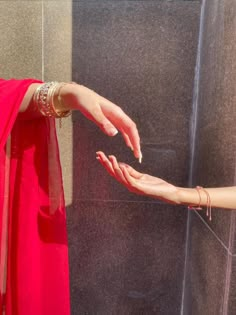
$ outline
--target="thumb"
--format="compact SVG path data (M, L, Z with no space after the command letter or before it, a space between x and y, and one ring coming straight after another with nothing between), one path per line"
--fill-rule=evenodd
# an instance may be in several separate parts
M118 132L117 128L109 121L103 113L101 109L99 109L101 108L97 109L96 114L94 112L93 118L94 122L98 125L103 132L109 136L115 136Z

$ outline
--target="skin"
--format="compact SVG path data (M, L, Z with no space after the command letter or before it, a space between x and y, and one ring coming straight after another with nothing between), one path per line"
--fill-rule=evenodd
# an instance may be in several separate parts
M201 189L177 187L159 178L138 172L130 166L124 163L118 163L118 162L115 156L111 156L107 157L103 152L99 151L97 154L97 159L108 172L112 176L127 188L128 190L137 194L146 195L153 198L159 199L172 204L181 204L197 206L205 206L209 205L209 199L208 201L206 192L209 194L212 208L213 207L228 209L236 209L236 186L216 188L207 188Z
M54 99L55 109L61 111L74 110L78 110L86 117L97 125L103 132L109 136L114 136L120 131L127 146L133 151L136 158L141 158L140 139L136 125L132 119L124 113L124 112L121 108L90 89L81 85L68 83L61 88L59 93L60 93L61 102L58 102L58 93L55 93ZM42 117L40 112L35 110L35 105L33 101L33 96L35 91L40 84L35 83L30 85L25 95L20 108L20 115L25 118L30 119Z
M145 195L171 203L176 204L182 204L204 206L208 204L206 191L209 194L212 206L227 209L236 209L236 186L231 187L211 188L205 188L198 191L192 188L177 187L159 178L138 172L129 165L122 163L118 163L114 156L107 157L103 152L97 152L97 159L109 173L112 176L122 184L130 191L139 194ZM65 110L79 110L89 119L95 123L104 133L110 136L115 136L119 130L122 134L127 146L133 150L136 158L141 159L140 140L137 128L134 122L125 114L121 108L89 89L81 85L73 84L66 84L60 91L61 103L58 102L58 96L56 92L54 101L56 109L60 111ZM35 104L33 104L33 95L36 89L41 84L32 84L25 95L20 108L20 114L29 119L41 117L40 111L35 111Z

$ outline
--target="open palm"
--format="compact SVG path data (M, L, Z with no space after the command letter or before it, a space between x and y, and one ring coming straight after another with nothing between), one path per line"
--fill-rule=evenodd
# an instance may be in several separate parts
M157 177L146 174L141 173L137 171L130 166L126 164L122 163L118 163L115 156L111 156L107 157L103 152L99 151L97 154L97 158L100 162L110 174L112 176L125 186L126 186L128 190L137 194L148 195L148 196L163 200L167 202L173 203L177 203L177 187Z

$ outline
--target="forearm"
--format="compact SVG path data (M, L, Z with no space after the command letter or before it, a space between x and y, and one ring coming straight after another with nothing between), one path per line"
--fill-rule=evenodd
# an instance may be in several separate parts
M209 194L211 202L211 206L214 207L229 209L236 209L236 186L232 186L234 187L211 188L204 188ZM206 206L207 204L207 195L201 188L198 193L197 189L189 188L178 188L178 199L179 203L189 205L198 205L200 200L200 205L202 206ZM200 193L200 198L199 196Z

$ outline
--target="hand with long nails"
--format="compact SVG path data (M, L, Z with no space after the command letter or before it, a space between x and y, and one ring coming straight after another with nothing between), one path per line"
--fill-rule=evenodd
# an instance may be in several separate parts
M66 110L71 109L79 110L86 117L95 123L103 132L109 136L114 136L120 131L123 137L126 144L133 152L135 157L141 162L142 158L142 155L140 147L140 139L137 127L133 120L118 106L113 103L105 98L101 96L92 90L84 86L76 84L69 84L64 86L61 90L61 97L64 104L67 104Z
M124 163L118 163L116 157L112 155L108 157L102 152L98 150L97 155L97 159L108 172L112 176L122 184L130 191L139 194L144 195L171 203L188 205L188 209L198 210L202 210L202 206L206 206L206 213L211 221L211 208L214 207L228 209L236 209L236 186L211 188L198 186L194 188L180 187L175 186L163 180L163 179L146 174L140 173L130 166Z
M178 198L177 194L178 188L171 184L159 178L145 174L139 172L130 166L124 163L118 163L116 157L112 155L108 157L102 152L98 150L97 155L97 159L108 172L112 176L118 181L122 184L127 187L128 190L137 194L146 195L159 199L163 200L170 203L178 203L177 197Z

